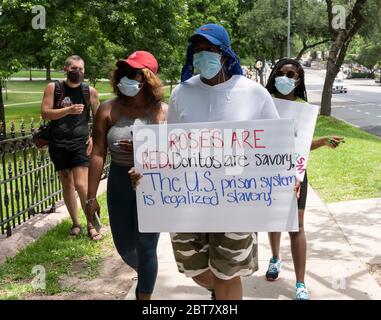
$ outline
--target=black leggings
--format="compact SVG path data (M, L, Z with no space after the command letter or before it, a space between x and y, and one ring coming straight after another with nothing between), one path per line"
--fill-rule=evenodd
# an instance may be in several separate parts
M114 165L112 162L109 175L107 190L107 200L112 234L115 246L122 259L131 267L137 271L138 275L138 279L137 292L145 294L152 294L157 276L158 265L156 249L159 237L159 233L139 233L138 228L136 198L136 194L131 185L131 181L128 172L130 167Z
M305 176L303 181L301 184L300 196L298 200L298 209L305 209L306 205L307 196L308 184L307 173L306 171Z

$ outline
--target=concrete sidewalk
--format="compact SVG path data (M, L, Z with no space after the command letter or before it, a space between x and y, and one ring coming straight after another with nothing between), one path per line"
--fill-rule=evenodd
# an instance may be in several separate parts
M308 242L306 282L312 299L381 299L381 288L369 273L366 263L381 263L381 199L355 201L325 205L310 187L305 216L305 228ZM259 270L252 276L243 278L244 292L244 299L294 299L295 276L291 256L289 238L287 232L282 235L281 252L283 261L282 270L279 281L273 282L267 282L264 277L269 259L271 255L266 233L259 233ZM172 252L169 235L163 232L159 244L158 250L159 262L159 272L153 299L174 300L210 300L210 294L205 290L197 286L193 281L178 273ZM134 299L135 284L125 299Z

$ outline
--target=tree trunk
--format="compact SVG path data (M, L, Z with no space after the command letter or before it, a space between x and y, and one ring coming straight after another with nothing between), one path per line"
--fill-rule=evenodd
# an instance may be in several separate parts
M276 61L275 56L275 49L272 49L271 61L272 65L275 65L275 59Z
M335 78L339 71L341 66L344 61L348 47L351 41L363 24L365 20L362 14L363 7L367 0L356 0L356 1L351 12L346 19L346 29L334 29L332 22L333 20L333 0L326 0L329 26L329 28L333 41L329 53L327 61L327 71L322 94L321 109L321 115L330 116L331 112L332 87Z
M337 73L332 70L332 66L328 66L328 63L327 66L327 73L325 79L323 90L321 105L321 110L320 115L330 116L331 114L332 92L332 89L335 78L337 74Z
M172 93L173 87L173 81L171 78L170 83L170 95Z
M284 41L280 41L280 54L279 59L282 59L284 56Z
M328 58L327 63L327 71L322 94L321 109L321 115L330 116L331 114L332 85L333 85L336 76L340 70L340 67L342 63L340 56L344 54L344 57L341 59L344 59L346 51L344 48L345 47L344 38L344 34L342 31L336 38L332 44L330 49Z
M307 50L307 48L308 47L304 46L303 47L298 54L296 58L296 60L300 60L303 55Z
M2 87L3 81L4 80L0 79L0 140L4 140L6 137L5 130L5 110L4 105L2 91Z
M30 67L29 70L29 75L30 73L29 77L30 79L28 80L32 81L32 67Z
M51 70L50 61L46 66L46 79L47 81L51 81Z

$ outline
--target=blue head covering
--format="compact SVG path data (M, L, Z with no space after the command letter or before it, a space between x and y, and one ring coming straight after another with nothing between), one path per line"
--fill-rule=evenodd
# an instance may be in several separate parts
M230 47L230 41L229 36L226 30L221 26L214 24L207 24L197 29L195 33L190 37L187 52L185 65L182 67L181 82L183 82L187 80L193 76L193 45L192 41L196 35L202 36L214 45L218 46L222 53L222 55L228 58L225 64L225 70L229 76L235 75L237 74L242 75L243 73L240 63L239 57L236 54Z

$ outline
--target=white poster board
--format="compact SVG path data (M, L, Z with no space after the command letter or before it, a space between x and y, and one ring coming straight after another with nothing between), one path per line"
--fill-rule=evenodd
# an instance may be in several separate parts
M243 232L266 231L294 231L298 229L296 197L293 189L296 181L295 169L293 165L294 145L294 120L280 119L237 122L198 123L162 125L136 125L133 130L135 165L136 171L144 175L137 189L137 203L139 228L140 232Z
M295 163L297 176L300 181L304 181L305 171L307 167L309 154L314 132L317 118L319 110L319 106L313 105L306 103L297 102L281 99L273 98L278 112L281 119L294 119L296 127L295 150Z

